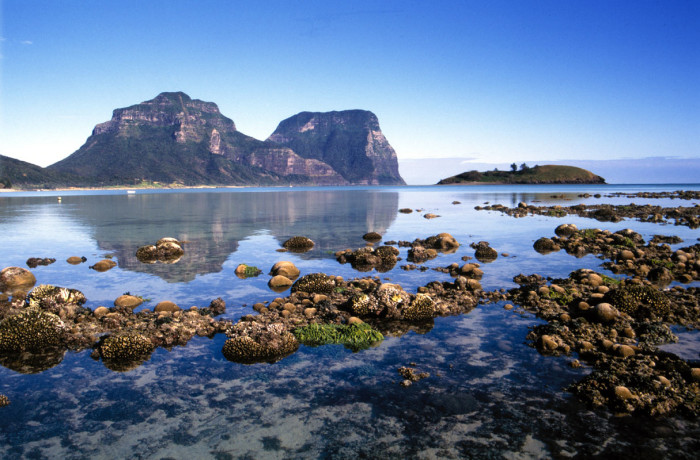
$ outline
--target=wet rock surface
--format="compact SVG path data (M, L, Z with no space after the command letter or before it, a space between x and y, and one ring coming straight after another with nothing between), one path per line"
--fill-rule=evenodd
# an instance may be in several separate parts
M496 260L498 256L498 253L495 249L491 248L489 243L485 241L479 241L481 242L469 244L475 251L475 258L481 262L487 263Z
M139 247L136 253L136 258L143 263L152 264L159 262L169 264L178 262L184 254L183 243L176 239L171 237L165 237L158 240L155 245L148 245Z
M423 239L416 238L413 242L403 241L398 242L398 247L409 247L407 261L420 264L437 257L439 253L450 254L456 252L460 245L453 236L448 233L442 233Z
M40 258L32 257L28 259L27 259L26 263L29 268L35 268L38 266L47 266L55 262L57 260L54 258Z

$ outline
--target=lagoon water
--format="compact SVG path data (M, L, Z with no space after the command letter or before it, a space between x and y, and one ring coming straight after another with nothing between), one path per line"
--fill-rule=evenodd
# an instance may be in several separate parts
M274 364L243 365L227 361L220 352L226 336L196 337L185 347L158 349L141 367L119 374L90 358L90 351L67 353L59 364L38 374L22 374L0 366L0 391L13 402L0 410L0 458L38 458L179 458L548 458L581 457L695 458L700 448L700 425L696 419L622 417L585 407L564 389L591 371L567 366L573 357L544 357L526 343L528 328L541 322L533 315L503 308L503 303L481 305L466 315L436 319L432 328L387 338L377 347L355 353L340 346L306 347ZM360 273L335 261L334 251L365 246L362 235L370 230L381 233L384 240L409 241L448 231L462 244L458 251L425 263L429 267L444 267L475 254L469 243L486 240L501 254L494 262L482 265L484 290L515 288L512 278L520 273L564 278L577 268L591 268L615 277L601 267L602 260L590 255L578 259L563 252L541 256L531 246L538 237L553 236L556 225L574 222L579 228L634 229L648 240L653 234L678 235L685 241L676 247L691 245L700 237L700 230L626 220L615 224L570 216L563 218L536 216L516 219L497 212L474 210L486 202L515 206L521 201L542 205L646 202L668 206L694 206L696 202L680 200L604 197L611 192L698 190L698 185L489 186L167 190L2 193L0 199L0 267L25 266L28 257L54 257L56 263L32 269L38 283L77 288L88 297L87 307L109 306L125 291L149 299L141 308L150 308L165 299L184 307L205 305L221 296L228 307L223 317L235 320L253 312L252 304L287 295L269 291L267 271L278 260L294 261L303 274L322 272L350 278L379 275L411 292L433 280L450 281L449 275L435 271L401 271L403 260L389 273ZM167 235L186 241L184 257L177 264L142 264L134 257L137 248ZM672 350L687 359L700 360L697 333L679 331L680 342ZM305 254L278 253L281 243L293 235L309 236L317 245ZM431 376L404 389L397 368L411 363ZM233 272L239 263L261 267L263 275L241 280ZM108 256L119 265L101 274L87 267ZM75 266L65 263L69 256L85 256L88 262ZM408 215L397 212L401 208L421 209ZM429 212L441 217L429 220L422 217ZM600 193L602 198L578 196Z

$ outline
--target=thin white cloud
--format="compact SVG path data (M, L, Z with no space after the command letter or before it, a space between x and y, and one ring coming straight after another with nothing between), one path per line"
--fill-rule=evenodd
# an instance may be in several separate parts
M33 43L32 41L28 40L24 40L20 42L23 45L32 45Z

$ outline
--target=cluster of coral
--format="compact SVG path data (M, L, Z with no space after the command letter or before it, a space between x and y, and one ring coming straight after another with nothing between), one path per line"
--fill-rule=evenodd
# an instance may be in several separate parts
M224 331L231 322L213 319L225 311L225 303L220 299L216 299L206 308L192 307L186 310L168 301L161 302L151 310L133 311L141 302L140 298L125 294L116 299L112 308L102 306L92 309L83 306L86 300L82 292L75 289L46 285L33 287L25 282L34 278L30 272L20 267L8 267L2 271L2 291L12 291L14 296L0 299L0 364L23 373L34 373L43 371L60 363L67 350L75 351L93 349L92 357L103 361L110 369L124 371L139 365L145 361L156 347L170 348L177 345L184 346L194 336L211 336Z
M375 269L379 272L387 272L394 268L398 260L399 250L391 246L384 245L377 248L367 246L356 250L348 249L336 252L335 257L340 264L350 263L353 269L362 272L367 272Z
M442 233L423 239L416 239L412 242L404 241L398 241L398 247L409 247L407 261L420 264L437 257L439 253L450 254L456 252L460 245L453 236L448 233ZM387 242L389 245L391 242Z
M678 411L695 416L700 415L700 369L693 368L685 361L674 355L661 351L657 345L676 340L668 325L677 324L695 328L700 327L700 308L697 289L675 288L666 292L659 291L656 287L639 279L614 280L587 269L580 269L570 274L569 278L553 280L549 283L539 275L519 276L514 280L522 285L508 292L509 299L548 322L534 327L528 336L532 344L543 354L558 355L571 355L576 352L579 358L593 367L593 372L583 380L572 385L569 389L594 407L604 405L618 412L644 412L651 415L660 415ZM570 363L575 366L581 366L577 358Z
M342 278L319 273L314 273L300 277L293 285L289 296L266 303L254 304L257 315L247 315L226 330L227 339L223 352L228 360L245 363L275 361L295 351L300 342L310 345L329 343L343 344L354 350L360 349L379 341L383 335L400 335L412 329L423 330L432 328L432 319L437 316L454 315L468 312L476 306L479 300L479 293L471 291L459 283L434 283L420 288L417 294L407 293L401 286L382 282L376 278L365 278L346 281Z

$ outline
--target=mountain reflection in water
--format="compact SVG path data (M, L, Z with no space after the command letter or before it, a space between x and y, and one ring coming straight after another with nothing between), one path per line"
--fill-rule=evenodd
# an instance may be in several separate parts
M302 235L311 238L315 243L314 249L303 258L344 247L358 247L366 244L360 237L369 230L383 233L394 222L398 209L398 193L359 190L352 193L317 192L305 191L231 193L189 193L83 196L71 197L70 202L76 205L64 207L71 217L84 223L91 231L100 249L114 253L121 269L154 274L169 282L186 282L194 279L196 275L220 272L226 259L237 250L240 241L265 231L272 235L281 244L291 236ZM140 246L153 243L163 236L171 236L185 242L185 254L173 267L159 264L142 264L134 255Z

